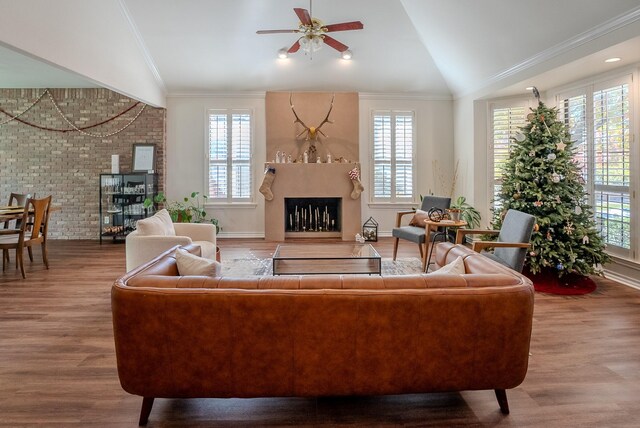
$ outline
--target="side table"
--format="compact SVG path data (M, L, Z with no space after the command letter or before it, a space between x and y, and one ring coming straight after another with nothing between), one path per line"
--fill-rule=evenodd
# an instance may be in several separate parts
M428 267L436 240L438 236L443 236L445 243L448 239L448 232L449 228L459 228L467 225L466 221L462 220L457 221L449 220L434 221L427 219L424 220L425 226L425 247L423 255L423 271L426 272ZM432 231L435 231L442 226L443 230L435 233L430 243L428 237L430 237Z

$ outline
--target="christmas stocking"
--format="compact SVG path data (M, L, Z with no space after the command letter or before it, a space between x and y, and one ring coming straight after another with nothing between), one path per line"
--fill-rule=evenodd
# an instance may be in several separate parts
M348 175L352 182L353 186L353 190L350 196L353 199L358 199L364 188L360 180L360 173L357 166L353 168L353 169L349 171Z
M271 190L271 186L275 178L276 169L271 167L266 170L263 180L259 190L264 196L267 201L271 201L273 198L273 194Z

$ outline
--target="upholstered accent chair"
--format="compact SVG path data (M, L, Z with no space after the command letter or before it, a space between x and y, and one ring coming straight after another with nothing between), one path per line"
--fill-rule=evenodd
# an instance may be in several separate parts
M136 225L137 229L126 236L126 270L130 271L176 245L186 245L195 244L201 247L201 256L215 261L218 257L216 245L216 226L210 223L173 223L167 211L163 209L152 216L138 221Z
M459 229L457 233L456 244L462 244L466 235L498 235L497 241L474 241L472 248L475 251L480 252L487 257L518 272L522 272L524 265L527 250L530 246L530 240L536 220L535 216L517 210L509 209L505 216L500 230L487 230ZM490 248L494 248L494 252L486 252Z
M402 211L397 213L396 218L396 223L395 227L392 231L392 235L395 239L394 241L393 260L396 260L399 239L404 239L417 244L419 248L421 259L425 260L423 253L423 248L425 245L425 226L419 219L426 218L426 214L432 208L438 208L444 211L450 207L451 198L432 196L427 196L423 198L420 210ZM402 218L409 214L414 216L409 225L401 226ZM428 239L432 239L431 235Z

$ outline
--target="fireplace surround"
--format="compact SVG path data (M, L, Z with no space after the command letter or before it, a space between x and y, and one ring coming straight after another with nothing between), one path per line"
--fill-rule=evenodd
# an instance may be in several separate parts
M271 186L271 190L274 196L271 201L265 201L265 238L270 241L280 241L297 238L339 238L345 241L353 241L356 233L360 233L361 213L361 199L351 199L351 193L354 187L347 173L358 164L352 163L315 163L311 164L297 163L267 163L265 166L276 169L275 178ZM302 231L302 201L306 201L306 229ZM327 231L326 223L322 220L325 208L332 230ZM295 223L296 207L298 205L298 231ZM329 201L333 201L333 207L329 209ZM316 212L318 216L318 226L315 222ZM290 202L296 199L300 200L297 204ZM311 211L308 204L312 204Z

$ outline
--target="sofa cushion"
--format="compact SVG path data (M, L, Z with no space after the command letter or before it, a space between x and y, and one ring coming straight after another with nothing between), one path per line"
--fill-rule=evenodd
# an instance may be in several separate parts
M459 256L452 262L447 264L441 268L435 271L434 273L441 274L446 274L461 275L466 273L463 257Z
M176 250L175 256L178 274L182 276L189 276L193 275L198 276L209 276L214 277L219 275L221 271L221 265L216 261L194 255L180 248Z
M140 236L176 236L171 217L166 209L162 209L152 216L138 221L137 220L136 227Z

